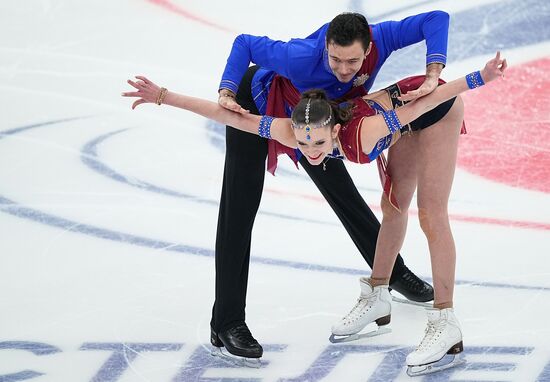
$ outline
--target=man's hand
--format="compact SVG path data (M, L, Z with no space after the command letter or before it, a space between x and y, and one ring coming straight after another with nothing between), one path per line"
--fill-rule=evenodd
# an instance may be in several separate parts
M424 82L418 89L410 91L406 93L397 98L402 101L411 101L415 99L419 98L428 94L435 90L438 84L438 78L426 77Z
M231 91L227 89L221 89L219 92L219 97L218 101L219 105L229 110L236 112L243 113L241 114L249 113L249 111L241 107L236 101L235 94Z
M430 93L436 89L438 85L439 76L443 68L443 64L433 63L428 65L426 72L426 77L424 82L418 89L410 91L404 94L397 98L402 101L411 101L426 95Z

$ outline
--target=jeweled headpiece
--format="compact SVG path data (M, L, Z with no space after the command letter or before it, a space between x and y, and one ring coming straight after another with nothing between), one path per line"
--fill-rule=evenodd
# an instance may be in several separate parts
M310 120L309 111L310 113L311 102L311 98L309 98L305 108L305 126L306 138L307 140L311 140L310 132L311 132ZM314 128L324 127L329 124L332 118L332 111L331 111L327 119L319 125L318 126L314 126ZM292 125L295 129L299 128L299 125L293 122L292 120Z
M305 124L306 138L308 140L312 139L311 138L309 132L310 134L311 129L309 125L309 114L311 103L311 97L306 104L305 113L305 120L306 126Z

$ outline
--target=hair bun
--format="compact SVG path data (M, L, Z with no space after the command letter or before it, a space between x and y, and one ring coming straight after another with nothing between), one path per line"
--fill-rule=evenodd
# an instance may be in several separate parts
M325 91L321 89L312 89L302 93L301 99L317 99L321 100L328 101L328 98Z

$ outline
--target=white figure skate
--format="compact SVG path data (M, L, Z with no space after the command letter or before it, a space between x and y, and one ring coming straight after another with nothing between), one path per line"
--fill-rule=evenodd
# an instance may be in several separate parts
M332 327L332 334L329 339L330 342L335 343L347 342L357 340L363 338L389 333L391 329L382 327L390 323L391 315L391 296L388 290L388 285L371 288L367 278L360 278L361 294L356 304L348 314ZM378 329L360 334L361 331L369 324L374 322L378 325Z
M407 373L411 377L435 372L447 369L456 366L465 362L463 358L457 354L463 351L462 335L459 323L455 316L452 308L440 310L431 308L427 309L428 321L427 327L425 331L425 335L420 344L415 350L407 356L406 361L408 366Z

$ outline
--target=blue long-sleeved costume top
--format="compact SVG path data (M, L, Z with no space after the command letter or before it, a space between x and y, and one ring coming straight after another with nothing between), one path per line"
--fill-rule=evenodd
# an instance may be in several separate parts
M342 97L351 89L354 79L347 83L340 83L330 69L326 47L326 34L329 24L326 24L305 39L293 39L287 42L276 41L268 38L242 34L235 39L219 88L229 89L236 93L240 82L250 63L255 63L261 67L254 76L251 86L252 95L261 114L265 113L270 83L275 73L287 77L300 92L313 88L324 89L331 100ZM374 69L364 85L366 92L370 89L381 66L393 51L425 40L427 47L426 64L435 63L446 64L449 15L442 11L433 11L408 17L400 21L388 21L371 25L373 43L378 51L378 59Z

